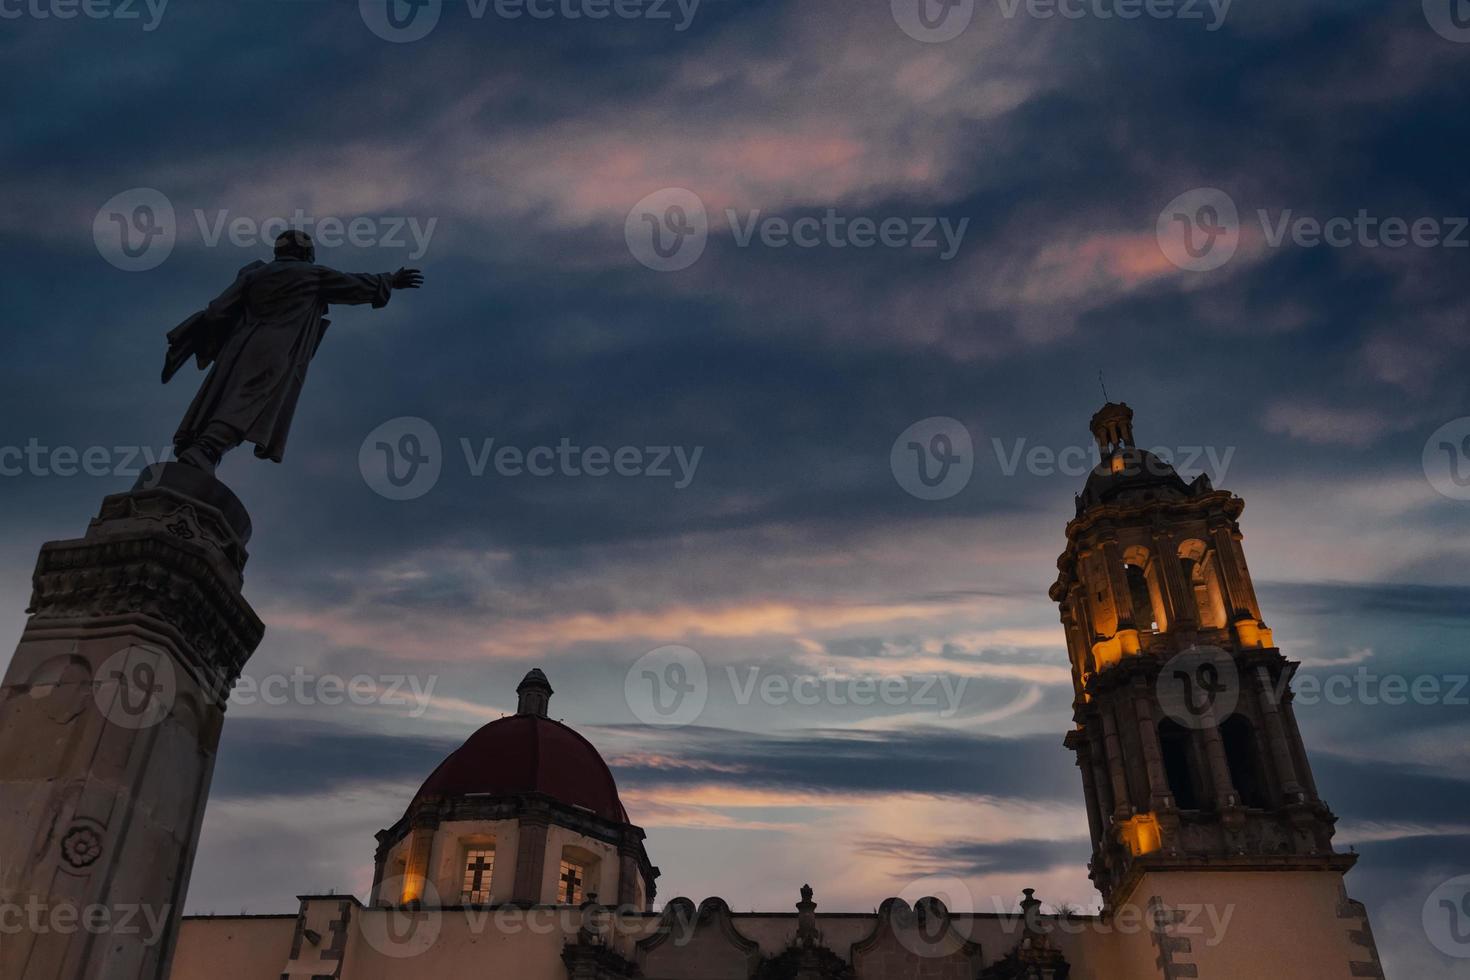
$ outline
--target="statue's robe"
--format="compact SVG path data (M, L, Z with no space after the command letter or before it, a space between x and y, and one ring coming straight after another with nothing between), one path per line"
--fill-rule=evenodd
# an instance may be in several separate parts
M387 304L391 291L392 274L348 274L298 259L279 258L269 263L257 261L241 269L234 283L207 306L169 334L170 349L163 373L165 382L192 355L201 367L214 364L175 434L175 446L186 446L213 421L225 422L242 433L245 441L254 443L256 456L280 462L307 369L330 322L324 316L330 304L371 304L375 309Z

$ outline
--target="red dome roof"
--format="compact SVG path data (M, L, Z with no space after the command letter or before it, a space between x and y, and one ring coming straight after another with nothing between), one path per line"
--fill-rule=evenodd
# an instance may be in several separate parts
M537 714L522 713L502 718L479 729L435 769L420 789L415 799L430 795L453 797L474 794L510 795L533 792L545 794L565 804L583 807L612 822L629 823L612 775L596 748L572 728Z

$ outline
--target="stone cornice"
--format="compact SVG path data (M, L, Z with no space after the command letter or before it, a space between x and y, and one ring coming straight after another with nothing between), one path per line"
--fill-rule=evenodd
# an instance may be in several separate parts
M244 665L263 638L264 625L239 592L245 555L243 543L217 509L161 487L108 496L83 538L45 543L42 547L35 567L26 633L30 636L67 635L82 628L92 633L109 621L143 626L166 641L204 689L222 706Z

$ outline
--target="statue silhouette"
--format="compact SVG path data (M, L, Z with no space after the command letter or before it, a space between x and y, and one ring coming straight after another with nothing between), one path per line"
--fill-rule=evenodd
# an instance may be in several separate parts
M324 315L331 304L371 304L375 309L386 305L393 289L418 289L424 280L420 270L400 268L396 273L346 274L315 263L314 243L306 232L292 229L281 234L274 243L274 261L255 261L241 269L232 285L200 311L171 331L162 379L166 384L192 356L200 369L213 365L173 438L177 460L212 474L224 454L247 441L255 444L255 456L280 463L294 411L310 363L330 322Z

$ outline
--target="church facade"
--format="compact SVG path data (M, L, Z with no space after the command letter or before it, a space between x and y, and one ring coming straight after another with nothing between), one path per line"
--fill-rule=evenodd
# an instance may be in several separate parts
M1365 908L1347 896L1343 878L1356 859L1333 848L1333 814L1319 796L1292 706L1293 663L1281 653L1264 621L1241 545L1242 499L1200 477L1190 482L1133 441L1131 409L1110 402L1091 421L1102 459L1078 497L1051 597L1059 606L1074 683L1074 714L1064 741L1078 767L1093 848L1089 871L1103 899L1099 915L1047 914L1030 890L1007 913L949 911L939 899L886 900L873 913L819 912L810 886L794 887L791 911L736 913L718 898L656 902L658 872L602 758L583 736L547 716L552 687L539 669L521 681L517 713L482 727L430 774L397 823L379 833L369 897L305 895L294 914L185 917L172 967L173 980L487 978L491 980L1031 980L1344 980L1383 977Z

